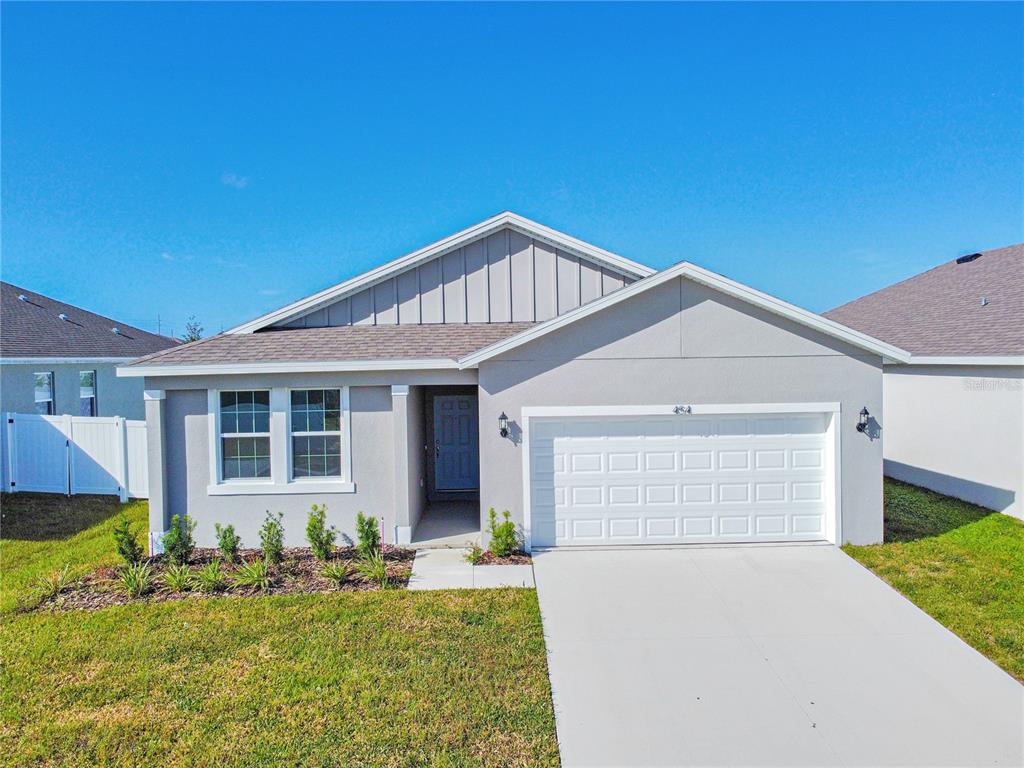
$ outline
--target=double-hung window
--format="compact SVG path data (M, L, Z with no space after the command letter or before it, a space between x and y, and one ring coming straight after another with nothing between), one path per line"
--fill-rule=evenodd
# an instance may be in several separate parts
M306 389L290 391L290 414L292 475L294 479L319 477L340 478L342 474L342 412L341 391L337 389Z
M221 449L221 476L224 481L240 479L271 478L270 399L270 391L220 391L219 414Z
M79 389L80 393L79 412L80 416L98 416L96 393L96 370L90 371L79 371L80 385Z
M34 399L35 413L43 415L55 415L54 398L54 376L53 372L36 372L34 375Z

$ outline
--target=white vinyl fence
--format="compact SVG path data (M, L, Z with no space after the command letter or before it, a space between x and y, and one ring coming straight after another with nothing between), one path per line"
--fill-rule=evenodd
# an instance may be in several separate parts
M146 430L145 422L113 417L44 416L32 414L8 413L6 417L6 449L8 492L27 491L72 494L117 494L121 500L148 497L148 472Z

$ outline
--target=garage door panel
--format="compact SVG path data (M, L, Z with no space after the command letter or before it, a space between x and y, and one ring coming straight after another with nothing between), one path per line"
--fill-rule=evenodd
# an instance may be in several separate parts
M678 503L677 486L673 484L669 485L661 484L647 484L645 488L644 500L647 505L674 505Z
M825 473L827 414L702 417L563 420L552 424L542 420L532 432L542 437L531 443L531 510L534 545L657 544L683 542L821 540L826 534L828 480Z

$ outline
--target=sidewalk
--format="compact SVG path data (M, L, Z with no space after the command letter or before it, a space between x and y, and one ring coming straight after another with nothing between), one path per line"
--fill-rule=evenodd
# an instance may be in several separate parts
M535 584L532 565L487 565L475 566L466 561L465 557L469 549L425 549L417 550L412 573L408 586L409 590L424 590L517 587L533 588Z

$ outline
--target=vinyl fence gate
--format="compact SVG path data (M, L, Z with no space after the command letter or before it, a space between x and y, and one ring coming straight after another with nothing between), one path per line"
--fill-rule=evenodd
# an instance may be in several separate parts
M45 492L66 494L115 494L122 500L148 497L148 471L146 422L115 417L80 417L67 415L47 416L33 414L7 413L6 418L6 449L8 492Z

